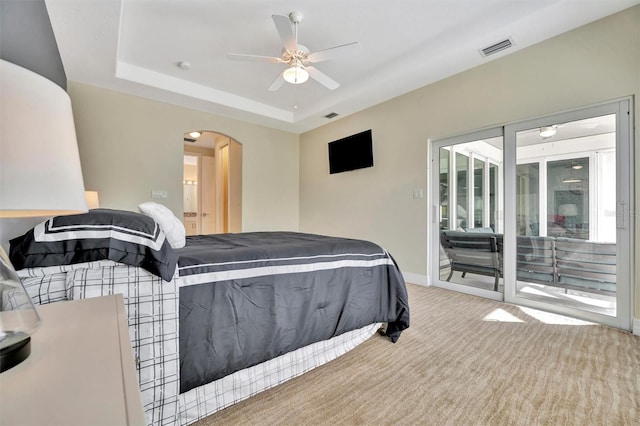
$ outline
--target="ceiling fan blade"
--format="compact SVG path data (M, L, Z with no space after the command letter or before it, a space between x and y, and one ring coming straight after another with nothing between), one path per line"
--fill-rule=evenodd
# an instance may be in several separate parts
M228 58L233 60L250 61L258 61L276 63L282 63L281 58L268 56L252 55L248 54L244 54L228 53L227 56Z
M315 63L332 59L339 57L345 56L356 53L360 48L360 44L357 42L350 43L330 48L316 52L310 54L308 58L309 62Z
M283 73L280 73L277 78L276 78L268 89L270 91L275 91L279 89L285 81L283 75Z
M272 15L272 17L283 44L286 49L293 52L297 50L297 43L295 35L292 26L290 18L288 16L276 15Z
M305 68L309 74L309 76L330 90L334 90L339 87L339 83L329 77L317 69L310 66L305 67Z

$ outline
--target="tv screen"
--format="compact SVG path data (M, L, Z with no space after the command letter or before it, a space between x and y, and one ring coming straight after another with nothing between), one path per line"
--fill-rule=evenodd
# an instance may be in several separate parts
M330 174L339 173L373 166L372 130L370 129L363 132L346 137L329 143L328 148Z

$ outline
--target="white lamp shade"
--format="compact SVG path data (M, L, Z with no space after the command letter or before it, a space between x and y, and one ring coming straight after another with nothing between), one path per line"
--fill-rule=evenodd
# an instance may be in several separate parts
M62 88L42 76L4 60L0 60L0 133L0 218L15 217L33 217L77 213L87 210L84 188L70 98Z

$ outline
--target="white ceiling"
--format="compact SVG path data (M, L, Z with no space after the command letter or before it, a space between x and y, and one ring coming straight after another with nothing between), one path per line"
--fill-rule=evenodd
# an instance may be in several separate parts
M334 120L465 70L508 54L639 3L640 0L404 0L277 0L45 0L68 79L175 104L297 133L301 133L330 122L324 115L333 112L340 114ZM280 57L282 45L271 15L287 15L292 11L302 11L304 19L299 26L299 42L313 52L355 41L362 46L356 55L316 64L316 68L340 83L340 87L331 91L312 80L300 85L285 84L276 92L266 90L286 66L282 64L228 60L226 53L241 53ZM478 50L510 37L513 47L485 59ZM181 61L189 62L192 68L186 72L176 65Z

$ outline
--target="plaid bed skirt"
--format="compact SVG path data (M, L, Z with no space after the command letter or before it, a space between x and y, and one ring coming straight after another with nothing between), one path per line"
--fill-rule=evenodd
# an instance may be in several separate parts
M187 425L267 389L275 386L334 359L347 352L373 335L381 324L374 324L307 346L193 389L179 395L179 326L179 288L176 275L169 283L143 269L110 261L98 261L71 265L26 269L17 271L34 303L41 304L118 294L123 294L129 325L129 332L136 361L137 372L146 419L149 425Z

